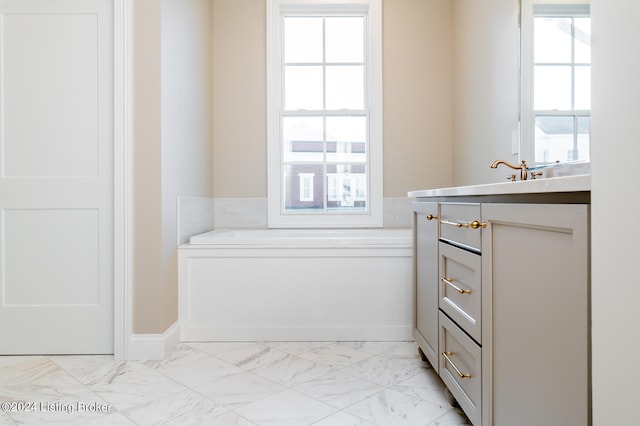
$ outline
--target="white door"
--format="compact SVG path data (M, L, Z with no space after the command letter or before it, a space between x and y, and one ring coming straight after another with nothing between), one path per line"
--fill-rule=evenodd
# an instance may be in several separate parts
M114 260L113 251L114 207L113 194L114 102L113 79L113 0L2 0L0 4L0 354L113 353L114 339L113 296Z

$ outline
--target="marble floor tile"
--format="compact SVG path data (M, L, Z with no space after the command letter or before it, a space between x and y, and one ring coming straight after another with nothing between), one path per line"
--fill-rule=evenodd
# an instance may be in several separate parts
M421 399L411 395L391 389L387 389L360 402L344 410L351 414L364 419L377 425L412 426L426 426L442 416L453 408L440 405L429 401L425 401Z
M338 342L339 345L348 347L372 354L377 355L394 349L398 347L406 344L408 342Z
M96 394L90 391L65 371L61 369L54 363L47 359L35 359L29 362L18 364L0 369L0 401L23 401L41 404L46 408L49 402L72 400L77 396L83 396L83 401L104 402ZM20 413L12 413L10 417L14 418Z
M18 386L26 384L45 386L50 383L58 383L62 381L73 383L74 379L64 371L57 365L46 358L35 357L21 362L0 367L0 389L4 387Z
M144 361L144 364L150 368L157 370L161 370L188 364L200 359L209 357L207 353L196 349L186 344L180 344L176 349L163 360L156 360Z
M372 423L368 422L365 420L344 412L340 412L323 419L316 423L313 423L313 426L376 426Z
M286 353L271 348L265 345L256 343L252 345L242 347L237 349L216 354L215 356L238 367L249 371L259 367L263 367L274 363L286 357Z
M421 360L418 349L419 347L417 343L413 342L403 342L405 343L396 346L390 350L385 352L383 355L391 358L402 359Z
M4 413L0 413L0 426L14 426L15 424L8 415Z
M139 362L115 362L109 367L104 367L85 385L118 410L124 410L148 403L158 398L171 394L177 393L185 388L175 381L161 374Z
M444 415L440 417L432 422L427 425L429 426L450 426L471 425L471 423L462 411L462 410L458 408L454 408L449 411Z
M290 390L287 390L248 405L236 410L240 415L261 426L302 426L309 425L337 412L337 409L314 399Z
M331 367L304 359L291 355L287 356L272 363L258 367L252 370L253 373L289 387L324 375L332 371Z
M270 347L278 350L292 355L296 355L326 346L327 346L335 342L319 342L313 341L315 342L260 342Z
M353 364L364 359L371 357L370 353L365 352L335 343L308 351L298 355L301 358L309 360L316 363L326 365L332 367L340 367Z
M397 347L390 351L384 352L380 356L403 364L408 368L412 367L418 371L432 368L428 362L424 362L421 358L418 351L418 345L414 343L409 343L398 347Z
M204 384L195 388L195 390L209 399L229 409L235 409L244 406L280 392L287 388L282 385L274 382L249 372L243 372L238 374L225 377L217 381Z
M451 426L469 424L459 408L453 407L436 372L419 358L415 342L213 342L182 344L163 361L117 361L111 356L0 356L0 401L34 401L43 404L37 411L0 413L0 426L28 425L107 426L147 425L152 424L234 426L311 426L403 426ZM106 411L77 410L80 403L109 407Z
M424 374L427 369L423 363L409 363L390 358L383 357L382 355L377 355L366 359L360 362L340 369L343 372L383 386L388 386L393 385L419 374Z
M226 376L242 373L244 370L224 361L210 356L204 355L205 356L194 359L190 362L181 361L175 364L169 363L160 365L154 370L190 388L194 388L209 382L214 382Z
M106 415L99 414L77 413L55 412L32 412L30 413L21 413L13 417L14 423L15 425L40 426L61 425L59 426L83 426L89 424L94 424L94 421L106 421ZM128 425L135 424L130 422L129 421Z
M382 386L356 377L345 374L339 371L333 371L333 372L300 384L294 387L295 390L338 408L345 408L370 396L385 389Z
M14 356L0 356L0 370L4 367L13 366L26 362L31 362L39 360L46 359L46 357L42 356L27 356L18 355Z
M255 345L255 342L189 342L184 344L185 345L211 355L215 355L226 352L232 351L246 347Z
M208 419L201 423L197 426L259 426L254 423L240 416L236 413L231 411L213 418Z
M114 412L114 413L102 416L97 417L94 419L90 419L82 426L136 426L136 424L130 419L126 417L122 414L118 412Z
M103 382L108 375L116 368L125 364L114 360L113 356L109 355L72 355L70 356L53 356L49 357L50 360L74 377L81 383L85 385L89 385Z
M39 393L23 394L21 400L32 404L28 410L17 410L9 413L12 420L18 425L60 425L79 426L105 418L110 414L115 412L112 406L84 387L78 386L71 388L57 387L52 384L51 389L57 388L58 395L43 396Z
M178 424L182 426L198 424L208 419L214 418L226 412L225 408L205 398L201 395L189 389L185 389L175 394L170 394L150 401L144 404L136 406L123 412L123 414L133 420L136 424L145 425L174 425Z
M445 406L450 405L450 399L445 392L445 385L439 378L433 369L428 369L422 374L418 374L409 379L392 386L392 389L407 393L421 399L433 402Z

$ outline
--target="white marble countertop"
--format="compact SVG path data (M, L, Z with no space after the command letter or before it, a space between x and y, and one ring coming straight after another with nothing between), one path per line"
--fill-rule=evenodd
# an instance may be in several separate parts
M568 192L590 191L591 187L590 183L591 179L589 174L566 176L532 180L511 182L505 182L467 186L444 188L421 190L412 191L408 193L408 197L434 197L490 195L524 194L535 193Z

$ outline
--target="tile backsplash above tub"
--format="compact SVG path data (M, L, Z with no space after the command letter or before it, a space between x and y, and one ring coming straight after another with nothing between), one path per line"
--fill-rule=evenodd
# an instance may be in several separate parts
M177 204L177 222L178 229L177 236L178 238L177 245L186 244L191 236L200 234L214 229L214 199L205 197L178 197Z
M187 243L191 236L215 229L267 229L267 198L215 198L193 197L178 197L178 245ZM411 199L404 197L386 197L384 201L384 228L410 228L412 224Z
M215 229L263 229L267 228L267 198L215 198Z
M266 198L215 198L215 229L262 229L267 228L267 212L268 210ZM384 228L410 228L412 225L411 200L405 197L398 197L396 198L388 197L384 199Z

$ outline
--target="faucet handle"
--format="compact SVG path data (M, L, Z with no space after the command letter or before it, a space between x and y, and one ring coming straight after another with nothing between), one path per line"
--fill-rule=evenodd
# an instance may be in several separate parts
M533 172L532 170L531 175L531 179L534 180L535 180L537 176L542 176L543 174L543 172Z
M514 174L512 174L507 176L507 180L514 182L516 181L516 175Z

